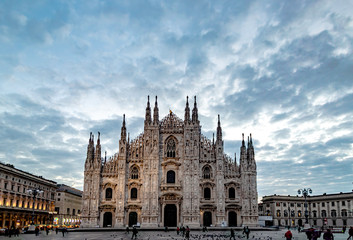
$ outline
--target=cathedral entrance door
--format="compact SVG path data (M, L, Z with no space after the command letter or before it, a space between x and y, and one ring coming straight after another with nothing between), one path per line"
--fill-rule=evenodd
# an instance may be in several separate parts
M130 212L129 215L129 225L130 227L137 224L137 213L135 212Z
M237 215L234 211L230 211L228 214L228 224L229 222L228 226L231 227L236 227L237 225Z
M172 227L176 227L177 225L177 209L175 204L168 204L165 206L164 213L164 226Z
M206 211L205 213L204 211L203 220L203 225L207 227L211 226L212 224L212 213L208 211Z
M103 227L111 227L112 225L112 213L110 212L106 212L104 213L103 222Z

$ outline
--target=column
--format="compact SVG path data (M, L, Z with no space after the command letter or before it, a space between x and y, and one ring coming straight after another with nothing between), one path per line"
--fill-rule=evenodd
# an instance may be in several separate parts
M328 222L329 227L331 224L332 226L332 220L330 212L330 202L326 202L327 208L327 219L329 219L330 217L331 221L330 223Z
M12 225L13 214L11 212L9 215L9 227L8 225L9 229L10 229Z
M165 203L163 203L162 206L162 217L161 215L162 221L162 226L164 226L164 215L165 207Z
M177 211L177 227L179 224L179 204L178 203L174 204L176 205Z
M3 220L2 224L2 228L5 228L5 226L6 214L5 211L2 215Z

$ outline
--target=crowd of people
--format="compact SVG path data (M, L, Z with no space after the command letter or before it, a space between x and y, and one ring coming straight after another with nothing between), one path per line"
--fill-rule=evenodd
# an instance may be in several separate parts
M20 229L20 228L11 227L10 229L6 228L4 233L6 237L7 236L9 237L14 236L19 236L20 232L21 232Z
M298 232L304 232L308 240L316 240L321 239L328 240L334 240L334 235L332 230L336 230L333 232L337 233L337 229L328 228L326 229L321 228L321 229L310 228L308 229L300 229L298 226ZM190 228L187 226L176 227L176 234L184 239L190 239ZM10 229L5 229L4 235L8 237L14 236L18 237L21 232L20 228L11 227ZM63 237L69 233L66 228L54 228L50 230L54 230L57 235L60 231ZM284 237L287 240L294 240L293 234L288 226L288 230L285 232ZM50 228L43 227L45 228L41 229L37 226L34 232L37 237L40 233L40 230L44 230L47 236L49 234ZM247 226L243 228L242 235L243 233L244 238L249 239L250 234L250 230ZM131 239L138 239L138 229L134 226L132 229L132 234ZM236 240L235 230L232 228L230 228L230 235L227 236L231 240ZM348 231L348 236L347 240L353 240L353 227L350 227ZM344 226L340 232L341 233L346 233L346 229ZM202 230L204 232L208 232L207 227L203 227ZM126 230L127 235L131 232L128 226ZM167 232L170 230L166 226L165 231Z
M302 230L303 231L304 231L308 240L316 240L320 239L322 233L323 233L323 237L321 237L325 240L334 240L334 236L332 230L332 228L327 228L325 231L322 227L321 229L309 228L310 229ZM293 239L293 235L291 231L288 229L284 236L286 239L287 240L291 240ZM350 227L349 231L348 232L348 236L347 240L353 239L353 227ZM342 229L342 233L345 233L346 231L346 227L343 227ZM298 232L302 231L301 230L299 226L298 228Z
M62 228L57 228L59 227L54 228L48 227L44 227L36 226L34 229L34 234L38 237L40 233L41 235L41 231L45 231L46 235L49 235L50 231L51 230L56 232L57 235L60 231L61 232L63 237L66 235L67 235L68 232L66 227ZM6 237L19 237L20 233L28 233L29 229L28 226L23 228L24 229L18 228L16 228L12 226L11 228L5 228L4 235Z

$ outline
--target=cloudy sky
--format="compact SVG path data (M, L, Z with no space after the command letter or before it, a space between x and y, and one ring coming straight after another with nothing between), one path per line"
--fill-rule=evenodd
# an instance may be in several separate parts
M277 194L296 194L298 188L312 187L314 194L352 191L353 169L353 1L130 1L4 1L0 3L0 161L13 164L18 168L81 189L83 181L83 170L89 133L101 132L102 149L110 156L117 152L122 116L126 114L128 131L133 139L142 132L147 96L158 96L161 118L168 114L169 108L183 119L186 96L197 96L202 133L210 138L216 129L217 115L220 113L226 152L231 156L239 155L241 133L253 135L258 171L258 196Z

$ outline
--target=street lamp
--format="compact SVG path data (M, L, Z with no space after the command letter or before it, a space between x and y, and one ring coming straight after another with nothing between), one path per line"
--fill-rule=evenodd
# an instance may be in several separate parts
M32 213L32 221L31 225L34 225L34 214L35 200L37 195L43 193L42 189L41 191L40 188L36 188L38 189L31 189L27 190L27 193L31 194L32 196L33 194L33 198Z
M305 210L305 224L308 224L308 216L309 216L307 208L307 203L306 199L309 193L310 195L312 192L313 191L309 188L305 189L305 188L303 189L299 189L298 192L299 196L301 193L304 197L305 201L305 206L304 204Z
M289 229L290 228L292 224L291 223L291 215L289 203L288 204L288 219L289 223L288 221L289 225Z

